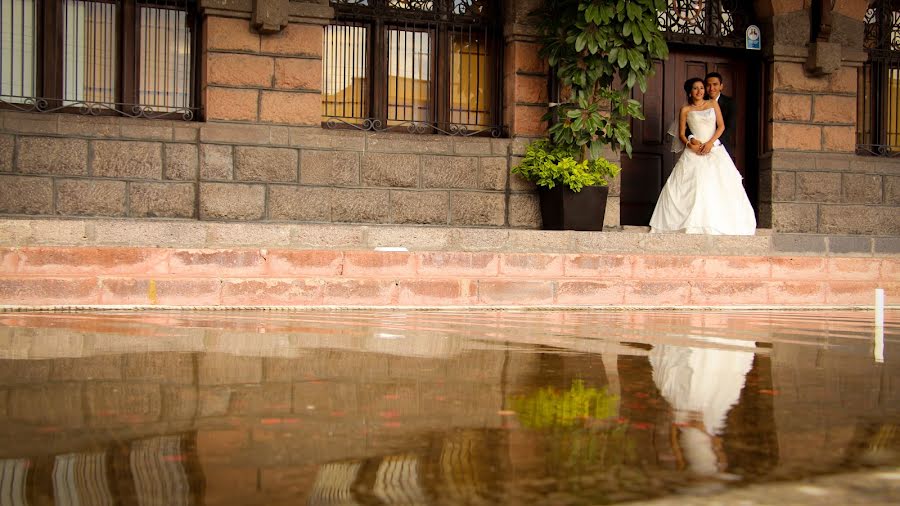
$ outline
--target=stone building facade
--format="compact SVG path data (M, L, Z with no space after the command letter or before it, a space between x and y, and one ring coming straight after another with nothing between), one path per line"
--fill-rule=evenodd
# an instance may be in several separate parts
M323 28L333 21L336 9L326 0L199 0L194 7L198 16L197 109L192 121L37 111L17 103L0 111L0 215L8 217L103 217L260 222L362 223L525 228L541 227L535 187L508 174L529 141L547 131L542 118L548 103L548 68L539 55L535 29L527 15L540 0L504 0L496 64L502 64L499 109L503 135L485 137L324 128L322 117L323 75ZM751 78L762 80L765 109L759 161L759 225L787 232L900 235L900 164L887 157L857 155L859 73L868 56L863 46L868 1L838 1L830 15L829 36L811 41L815 7L808 0L756 1L753 10L763 34L764 73ZM613 183L605 225L618 227L620 185Z

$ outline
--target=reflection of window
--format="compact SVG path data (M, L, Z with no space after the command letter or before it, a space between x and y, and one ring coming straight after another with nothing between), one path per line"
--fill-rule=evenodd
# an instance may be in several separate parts
M858 115L857 119L858 133L857 142L859 151L874 154L895 156L900 155L900 11L891 9L891 2L887 0L877 0L867 12L865 19L865 45L869 58L859 71L858 86Z
M110 473L106 452L99 452L62 454L55 457L52 471L53 493L56 504L88 505L111 506L115 504L109 482Z
M90 112L115 111L131 115L154 115L170 113L192 116L196 47L197 43L196 0L68 0L41 2L33 0L0 0L0 23L2 27L0 59L0 100L9 104L35 103L32 109L53 110L69 107L89 108Z
M323 120L329 126L337 121L373 129L399 127L418 132L431 131L454 133L482 130L498 123L499 77L495 19L483 0L434 1L430 0L338 0L331 2L336 11L336 22L325 28L323 55Z
M0 498L3 498L3 504L11 504L15 505L22 504L27 504L28 491L27 486L29 479L29 472L32 466L30 461L23 459L0 459Z

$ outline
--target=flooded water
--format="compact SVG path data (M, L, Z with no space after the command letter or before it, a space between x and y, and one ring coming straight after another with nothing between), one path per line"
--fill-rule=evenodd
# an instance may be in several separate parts
M655 498L715 494L752 485L900 465L900 312L886 314L884 362L873 359L874 313L484 312L392 312L228 313L0 313L0 505L144 505L607 504Z

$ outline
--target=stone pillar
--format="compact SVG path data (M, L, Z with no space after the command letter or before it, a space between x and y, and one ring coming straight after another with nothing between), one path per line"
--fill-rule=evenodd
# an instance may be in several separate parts
M326 0L299 1L277 0L201 0L204 27L202 51L202 102L207 121L231 121L301 125L319 125L321 118L322 51L323 27L334 15Z
M511 143L512 155L511 166L517 164L524 153L524 148L531 139L547 136L548 123L541 118L548 112L549 100L548 96L549 68L545 59L540 56L539 32L530 13L540 6L542 0L505 0L504 5L504 98L503 117L513 139L520 137L520 141ZM538 201L534 185L523 180L517 176L510 175L510 188L512 192L531 192L527 193L512 193L510 197L509 222L511 226L536 226L539 222ZM604 225L614 227L619 226L620 182L618 178L611 182ZM613 162L619 163L620 154L605 150L604 155Z
M504 123L509 126L511 136L529 136L538 137L546 135L547 124L541 118L547 112L548 102L548 67L546 61L539 56L538 32L529 14L540 5L540 0L509 1L505 2L504 17L504 109L503 113Z

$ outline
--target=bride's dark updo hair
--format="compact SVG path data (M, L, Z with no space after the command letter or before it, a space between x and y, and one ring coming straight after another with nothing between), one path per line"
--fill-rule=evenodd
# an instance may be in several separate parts
M684 88L688 102L688 103L692 103L691 98L691 91L695 82L704 83L703 79L695 77L687 80L684 84Z

